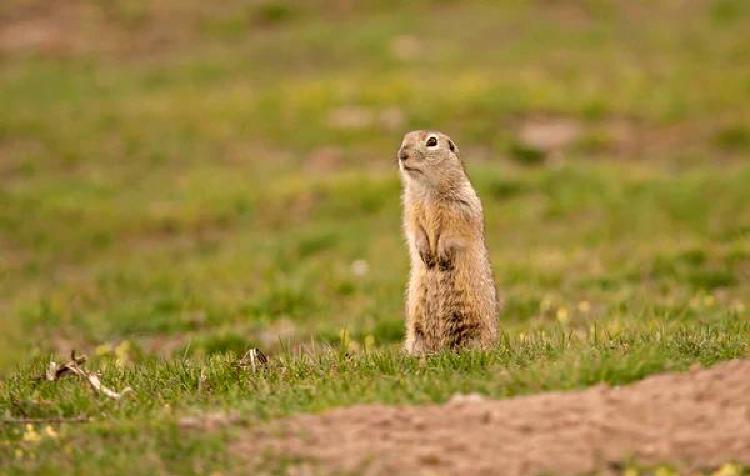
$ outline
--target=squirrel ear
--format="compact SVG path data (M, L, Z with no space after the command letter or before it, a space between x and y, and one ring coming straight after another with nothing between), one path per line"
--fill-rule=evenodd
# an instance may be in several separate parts
M453 141L449 139L448 141L449 145L449 149L453 152L457 151L456 150L456 147Z

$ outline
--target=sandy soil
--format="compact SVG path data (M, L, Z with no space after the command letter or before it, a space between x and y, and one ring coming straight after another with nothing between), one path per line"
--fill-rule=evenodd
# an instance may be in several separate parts
M632 460L645 465L672 463L682 472L713 468L730 461L750 464L750 361L737 360L720 364L708 370L697 369L684 373L653 376L633 385L622 387L598 386L581 391L542 394L497 401L474 396L457 396L445 405L411 406L363 405L333 410L319 415L295 416L243 434L233 448L246 459L249 469L265 457L284 456L287 461L307 461L291 466L290 474L324 474L344 472L373 475L388 474L488 474L527 475L543 473L578 474L587 472L618 473Z

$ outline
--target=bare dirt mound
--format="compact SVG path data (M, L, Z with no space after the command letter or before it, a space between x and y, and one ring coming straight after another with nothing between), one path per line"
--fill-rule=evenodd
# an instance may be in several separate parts
M599 386L581 391L543 394L498 401L467 396L455 398L444 405L404 406L363 405L334 410L318 415L302 415L289 418L243 436L233 448L253 466L268 456L282 457L287 461L305 461L293 467L295 474L323 474L344 472L358 474L488 474L529 475L542 473L575 474L590 472L620 472L629 460L648 465L671 463L682 471L713 468L730 461L750 464L750 361L737 360L720 364L708 370L698 369L686 373L657 375L626 387Z

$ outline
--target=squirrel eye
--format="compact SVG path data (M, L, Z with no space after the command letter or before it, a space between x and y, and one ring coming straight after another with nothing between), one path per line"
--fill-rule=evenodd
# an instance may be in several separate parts
M426 144L426 146L431 147L437 146L438 144L437 138L434 136L430 136L427 141Z

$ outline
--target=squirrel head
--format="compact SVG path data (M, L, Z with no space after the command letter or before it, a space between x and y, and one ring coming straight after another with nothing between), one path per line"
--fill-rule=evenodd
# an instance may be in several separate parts
M440 188L445 186L451 187L457 178L465 176L463 166L459 157L459 151L453 140L448 136L438 131L412 131L405 134L400 148L397 155L400 171L405 183L417 183L430 187Z

